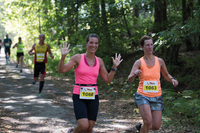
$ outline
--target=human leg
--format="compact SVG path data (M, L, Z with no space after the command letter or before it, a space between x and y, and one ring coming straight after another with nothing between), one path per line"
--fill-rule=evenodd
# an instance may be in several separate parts
M90 120L89 121L89 125L88 132L86 133L92 133L93 129L94 126L96 121Z
M39 95L42 91L44 86L44 79L45 75L43 74L41 74L40 77L39 92Z
M20 57L17 55L17 60L16 69L18 66Z
M87 132L89 128L89 122L87 118L83 118L78 120L77 121L77 126L74 128L74 132L72 133L89 133Z
M159 130L159 129L161 125L161 123L162 111L151 111L152 113L152 121L151 130Z
M73 94L73 102L74 110L77 122L77 126L74 129L74 133L91 133L97 117L97 115L99 104L99 100L98 95L95 96L95 100L89 100L79 99L79 95L75 94Z
M9 59L11 52L9 47L8 50L8 57L7 57L10 62L10 59Z
M42 89L43 91L44 81L46 69L45 64L43 61L41 64L40 62L40 74L41 72L40 79L39 91L39 95L41 95Z
M87 109L88 107L88 112L89 126L88 133L92 133L92 131L96 121L99 107L99 99L98 95L95 95L95 100L90 100L88 101L88 105Z
M34 72L33 77L34 75L34 80L32 84L34 84L38 81L40 69L38 64L36 63L38 62L35 62L34 67Z
M23 60L24 56L21 56L21 68L20 72L22 72L23 64Z
M5 47L5 52L6 64L8 64L8 48Z
M142 124L140 132L143 133L148 133L150 129L152 122L152 117L150 105L146 104L142 105L138 105L139 111L141 116L143 120L143 124Z

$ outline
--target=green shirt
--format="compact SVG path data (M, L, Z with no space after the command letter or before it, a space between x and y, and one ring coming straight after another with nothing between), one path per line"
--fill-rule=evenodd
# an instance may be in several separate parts
M23 53L23 43L19 44L17 46L17 53Z

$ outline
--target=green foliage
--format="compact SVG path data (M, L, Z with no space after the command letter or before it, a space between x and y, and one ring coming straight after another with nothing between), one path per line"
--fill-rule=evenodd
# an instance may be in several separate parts
M187 124L192 125L194 125L194 131L199 130L200 124L199 125L200 115L200 99L199 101L200 95L199 84L200 80L198 75L200 74L199 67L200 66L199 62L200 56L195 56L197 57L189 58L184 58L184 67L178 67L180 68L173 67L176 69L180 69L181 72L177 78L179 82L179 86L175 88L173 88L166 84L162 84L163 86L163 91L165 107L164 115L168 117L171 116L176 116L175 118L171 117L173 121L177 120L177 116L181 118L182 119L177 121L179 122L175 124L177 124L186 126ZM171 71L174 71L172 69L171 67Z

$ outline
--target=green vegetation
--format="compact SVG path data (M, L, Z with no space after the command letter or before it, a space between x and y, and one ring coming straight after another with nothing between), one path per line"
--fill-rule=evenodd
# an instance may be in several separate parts
M34 43L38 42L37 38L40 32L46 34L46 42L50 44L55 58L54 60L49 58L48 69L48 73L57 76L67 76L72 79L74 78L73 70L66 74L57 74L57 68L60 57L60 50L59 45L66 41L71 44L71 51L66 62L72 56L77 53L81 53L85 52L85 37L91 33L97 33L100 37L100 43L98 51L96 54L104 60L108 72L112 64L111 58L116 53L121 53L124 60L119 67L115 78L109 86L99 78L99 87L102 88L102 96L105 93L117 99L122 98L131 98L136 91L138 83L138 78L132 83L126 81L135 60L141 57L143 53L141 50L138 42L142 35L147 34L152 36L154 40L155 54L164 59L170 74L177 78L179 82L179 86L175 88L162 77L161 80L165 104L165 108L163 120L166 127L176 124L177 131L188 128L194 132L200 132L200 83L200 64L199 62L200 58L199 54L200 48L200 0L177 0L173 1L167 0L135 0L133 1L127 0L51 0L4 0L0 2L0 38L3 39L7 33L15 45L19 36L20 36L25 45L25 64L32 67L33 56L27 55L28 51ZM14 60L16 51L12 50L12 57Z

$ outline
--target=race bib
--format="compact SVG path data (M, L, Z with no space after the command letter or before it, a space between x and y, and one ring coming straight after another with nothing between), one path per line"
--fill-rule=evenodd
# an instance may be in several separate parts
M19 51L23 51L23 48L18 48Z
M143 84L143 92L157 93L158 93L158 81L144 81Z
M80 94L79 98L82 99L95 99L95 92L96 88L94 87L80 87Z
M37 60L39 61L43 61L44 59L45 54L41 53L38 53L37 56Z
M10 46L10 44L9 43L5 43L5 46Z

